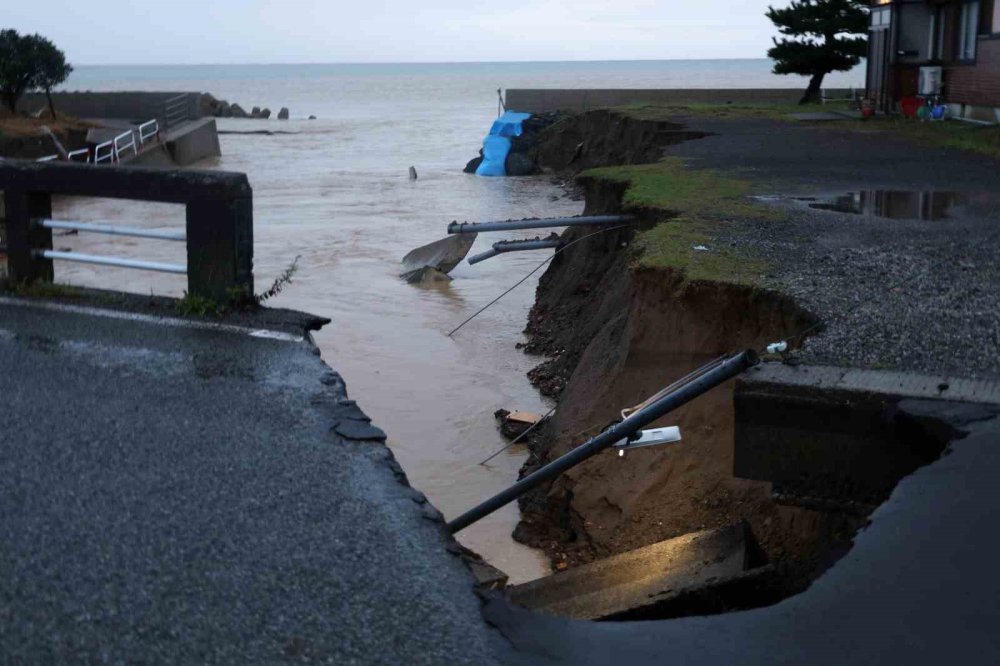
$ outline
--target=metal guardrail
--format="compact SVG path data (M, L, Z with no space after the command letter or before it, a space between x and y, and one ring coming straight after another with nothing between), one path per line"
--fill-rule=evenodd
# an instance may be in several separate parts
M187 270L185 266L181 265L130 259L129 258L47 250L34 250L33 254L36 258L103 265L118 267L179 274L186 274ZM160 231L131 227L58 220L44 218L33 222L36 228L70 230L102 234L185 242L187 237L185 232Z
M253 256L252 193L245 174L133 168L110 166L100 169L65 162L45 163L0 160L0 181L6 217L0 223L0 236L6 241L9 278L17 282L52 281L54 277L53 261L69 261L187 275L187 293L224 302L236 291L253 294ZM185 227L183 231L159 230L109 224L52 219L52 195L67 195L152 201L185 205ZM122 257L54 251L52 229L185 242L187 265L163 263Z
M558 249L563 243L562 238L553 238L543 239L537 238L535 239L503 241L499 241L493 244L491 249L468 258L468 263L472 265L488 259L503 253L534 250L549 249Z
M128 259L120 257L93 255L79 253L44 250L36 252L34 256L49 260L63 260L73 262L86 263L169 273L180 274L187 274L186 266Z
M114 149L115 161L120 162L124 151L131 149L133 156L137 156L138 152L135 140L134 131L130 130L115 137L113 141Z
M164 124L167 129L189 119L189 114L188 112L190 93L182 93L174 97L167 99L163 104L163 110Z
M185 242L187 237L185 232L160 231L133 227L116 226L112 225L48 219L42 219L35 222L42 227L50 229L71 230L102 234L127 236L163 240Z
M857 90L852 87L849 90L849 97L828 97L826 89L821 89L821 103L824 104L834 102L846 102L855 103L860 102L860 97Z
M159 125L158 120L154 119L138 125L138 131L140 144L143 145L149 140L155 138L159 133Z
M133 156L139 155L140 149L153 139L158 137L160 133L160 128L158 119L152 119L139 125L137 129L124 132L111 140L98 144L92 151L88 148L72 151L67 154L67 159L71 161L98 164L105 162L112 164L117 163L131 150ZM60 155L49 155L35 160L39 162L59 161ZM138 135L138 145L135 139Z
M98 164L106 161L113 164L116 160L115 156L114 141L107 141L94 146L93 163Z

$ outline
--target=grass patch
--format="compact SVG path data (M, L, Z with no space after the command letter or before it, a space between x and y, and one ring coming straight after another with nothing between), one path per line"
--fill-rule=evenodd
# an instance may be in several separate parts
M792 113L847 110L849 104L845 102L802 105L794 103L783 103L761 104L745 103L723 104L698 103L663 105L638 104L612 108L613 110L638 120L657 121L668 121L679 116L691 116L724 119L746 118L753 119L793 120Z
M931 146L963 150L1000 158L1000 125L982 125L955 120L939 122L923 122L918 120L895 117L837 123L835 127L850 130L895 132L914 141Z
M4 274L0 270L0 289L14 296L30 298L50 298L81 299L86 297L86 292L80 288L38 280L29 283L25 282L16 282L4 279Z
M671 268L681 270L688 280L722 282L747 285L757 284L761 275L766 272L767 264L755 258L737 255L729 249L720 246L717 239L727 223L686 218L675 218L660 223L651 229L640 234L638 240L641 253L638 260L639 266L657 268Z
M748 200L752 188L749 182L723 176L713 171L687 169L679 158L667 158L659 163L599 168L583 172L582 177L628 183L622 204L626 210L663 211L664 221L637 236L639 252L637 264L644 267L672 268L681 270L687 279L726 282L738 284L753 284L766 269L765 262L739 254L719 241L730 226L740 220L758 220L778 214Z
M743 199L751 190L749 182L722 176L713 171L687 169L680 158L669 157L661 161L650 164L602 167L586 171L581 176L626 183L630 184L623 198L623 205L627 208L657 208L681 214L695 214L724 211L749 206Z

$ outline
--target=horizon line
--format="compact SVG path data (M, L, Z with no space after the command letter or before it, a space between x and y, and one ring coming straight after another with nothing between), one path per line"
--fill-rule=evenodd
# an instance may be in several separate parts
M637 62L700 62L754 60L770 60L766 56L761 57L724 57L702 58L612 58L606 59L526 60L434 61L341 61L321 62L317 61L299 62L210 62L188 63L151 62L139 63L80 63L74 66L85 67L152 67L156 66L171 67L249 66L287 66L291 65L310 66L351 65L429 65L514 64L544 63L551 64L576 63Z

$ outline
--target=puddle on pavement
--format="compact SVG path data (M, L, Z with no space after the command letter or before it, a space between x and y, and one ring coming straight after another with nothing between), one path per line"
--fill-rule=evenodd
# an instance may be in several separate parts
M830 211L884 219L934 221L948 219L961 207L989 198L988 194L966 193L943 191L869 190L863 190L834 196L800 197L760 197L760 199L774 201L786 200L796 202L818 210Z

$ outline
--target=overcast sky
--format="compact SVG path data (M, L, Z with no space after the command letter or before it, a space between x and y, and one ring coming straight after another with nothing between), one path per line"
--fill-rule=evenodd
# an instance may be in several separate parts
M763 14L769 2L757 0L500 0L175 0L166 3L153 0L1 0L0 26L41 33L54 41L74 64L314 63L353 62L411 62L535 60L682 59L763 57L775 31ZM773 4L784 5L786 0L772 0Z

